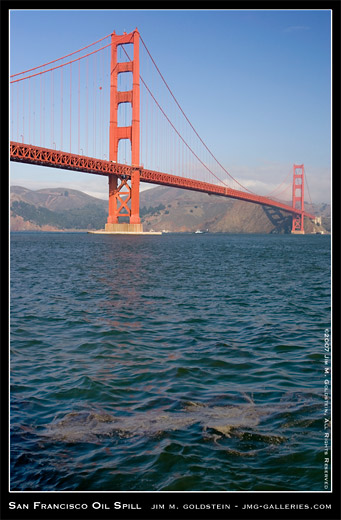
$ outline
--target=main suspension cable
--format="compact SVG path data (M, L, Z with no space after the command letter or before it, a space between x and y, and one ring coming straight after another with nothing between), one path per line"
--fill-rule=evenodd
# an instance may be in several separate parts
M291 174L291 172L290 171L282 182L281 184L280 184L275 188L265 195L263 196L269 197L269 195L271 195L281 188L281 186L285 184L286 182L286 181ZM281 194L287 187L280 191ZM278 194L277 195L278 197Z
M39 66L17 73L10 76L12 78L32 71L46 66L66 58L71 56L88 48L102 41L110 36L110 34L101 39L78 50L66 55L62 57L51 61Z
M140 38L149 56L168 90L173 98L178 107L188 123L200 141L212 157L216 162L231 179L248 192L253 193L253 192L245 187L234 178L224 167L218 160L207 146L198 133L184 112L174 95L163 76L156 64L140 34Z
M310 194L310 192L307 179L306 173L304 173L305 182L306 184L309 197L310 201L310 204L313 204L312 201Z
M14 80L10 81L11 84L19 82L30 78L33 77L50 72L59 68L69 65L87 57L100 51L110 46L111 46L111 42L110 44L104 46L98 49L87 54L70 61L57 66L28 76Z
M214 174L203 162L194 151L188 144L176 128L170 120L156 99L147 85L143 79L141 75L140 74L140 79L147 90L162 113L165 117L176 133L178 135L185 145L197 159L205 168L207 170L220 182L224 184L226 187L230 188L227 184ZM130 58L123 46L123 50L128 58L130 59Z

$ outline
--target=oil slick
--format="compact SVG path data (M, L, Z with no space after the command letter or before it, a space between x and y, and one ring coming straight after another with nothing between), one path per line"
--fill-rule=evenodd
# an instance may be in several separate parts
M130 415L115 415L90 411L71 412L65 415L62 419L54 421L46 427L42 434L44 438L52 441L73 443L78 442L97 442L101 436L116 436L126 438L136 436L155 436L167 432L185 429L197 423L201 426L204 437L215 442L221 438L240 435L256 428L264 415L268 415L274 410L267 407L257 407L249 397L247 402L238 406L210 406L196 402L187 402L179 412L171 412L156 410L140 412ZM286 440L282 437L273 435L271 442L277 443Z

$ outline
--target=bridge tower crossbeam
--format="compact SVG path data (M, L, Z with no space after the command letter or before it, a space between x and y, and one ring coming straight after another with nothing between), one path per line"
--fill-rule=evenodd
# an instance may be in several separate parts
M128 232L143 232L139 214L139 196L140 174L139 168L140 154L140 89L139 66L139 33L137 29L130 34L117 35L114 31L111 38L110 109L109 144L109 160L117 163L119 143L120 139L129 139L131 144L131 158L132 166L137 168L132 170L130 183L124 176L108 175L109 191L109 205L108 218L104 229L109 232L123 231ZM130 126L118 126L118 108L121 103L130 103L132 107L132 120ZM117 62L117 49L119 45L129 44L133 43L133 59L126 62ZM129 71L133 74L132 91L118 91L118 75ZM129 217L129 224L119 223L119 217Z

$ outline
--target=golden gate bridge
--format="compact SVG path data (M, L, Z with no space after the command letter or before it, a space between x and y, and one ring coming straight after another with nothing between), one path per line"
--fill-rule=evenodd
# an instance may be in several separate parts
M304 164L293 164L292 191L292 206L277 199L284 182L266 196L257 195L244 186L227 171L204 142L183 110L154 60L139 32L135 30L128 34L118 35L114 32L89 45L55 60L10 76L11 93L10 110L10 160L24 163L107 176L109 185L108 219L104 229L108 232L143 232L139 211L140 182L164 185L228 197L266 206L278 208L292 215L292 233L304 233L304 218L317 218L304 210L305 180ZM129 224L122 224L122 217L129 217Z

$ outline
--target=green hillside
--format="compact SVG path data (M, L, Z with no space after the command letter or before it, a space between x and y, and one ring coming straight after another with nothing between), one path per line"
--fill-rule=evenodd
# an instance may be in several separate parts
M59 229L99 229L104 227L107 217L107 211L94 204L89 204L88 206L71 209L60 212L50 210L42 206L37 206L21 201L14 201L11 206L12 215L21 217L26 221L32 222L39 226L47 225L55 227Z

